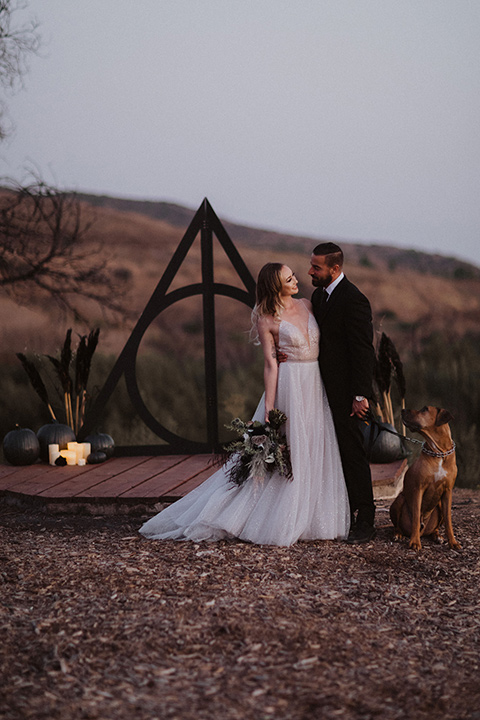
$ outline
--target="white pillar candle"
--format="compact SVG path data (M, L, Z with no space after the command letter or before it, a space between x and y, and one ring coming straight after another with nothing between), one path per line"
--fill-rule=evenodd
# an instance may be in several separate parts
M49 464L54 466L57 458L60 457L60 452L58 451L53 451L49 453Z
M55 461L55 460L59 455L59 445L57 444L49 444L48 448L49 458L49 464L53 465Z
M67 443L67 450L75 452L76 456L76 463L78 463L78 460L83 457L83 446L75 441L76 442L71 442Z
M77 454L75 450L69 450L64 450L60 451L60 455L66 459L67 461L67 465L76 465L77 461Z
M86 465L86 461L83 457L78 460L78 466L84 466Z
M83 452L83 459L87 460L88 457L91 453L91 443L84 442L83 444L82 442Z

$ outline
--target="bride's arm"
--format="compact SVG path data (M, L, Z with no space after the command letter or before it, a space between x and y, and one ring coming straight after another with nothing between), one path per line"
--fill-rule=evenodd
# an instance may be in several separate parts
M268 421L268 414L275 406L275 401L277 386L278 371L277 354L274 333L274 320L267 317L261 317L258 322L258 333L264 355L264 374L265 396L265 421Z

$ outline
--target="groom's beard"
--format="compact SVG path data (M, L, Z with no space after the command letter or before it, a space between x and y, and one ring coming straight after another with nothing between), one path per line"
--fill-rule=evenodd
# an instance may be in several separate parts
M324 278L320 278L312 277L312 285L315 287L320 287L325 288L329 285L330 285L333 279L332 273L328 273L330 274L328 276Z

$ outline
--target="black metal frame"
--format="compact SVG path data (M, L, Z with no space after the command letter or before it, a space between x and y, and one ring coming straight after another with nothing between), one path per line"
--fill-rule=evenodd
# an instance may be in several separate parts
M216 356L215 303L215 295L226 296L252 307L255 302L255 281L206 197L195 215L113 368L87 417L79 435L80 439L89 434L94 427L120 379L124 374L128 393L134 408L145 424L167 444L157 445L116 447L116 454L129 455L149 454L154 455L164 454L217 452L222 448L219 440ZM146 330L161 312L176 302L197 295L202 295L203 310L207 438L205 443L189 440L169 431L148 410L140 394L136 376L136 361L138 349ZM201 233L201 260L202 282L182 287L168 293L169 288L199 232ZM245 289L214 282L213 233L216 236L244 285Z

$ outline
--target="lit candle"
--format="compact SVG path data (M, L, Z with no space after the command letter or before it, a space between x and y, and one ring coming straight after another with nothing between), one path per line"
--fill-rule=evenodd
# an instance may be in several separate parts
M49 456L49 464L54 465L56 459L59 455L59 445L57 444L49 444L48 448Z
M60 456L60 452L58 451L53 451L49 453L49 464L51 465L55 465L55 463L56 459Z
M87 460L88 457L91 453L91 443L85 442L83 444L82 442L83 452L83 459Z
M76 456L76 463L78 463L78 460L83 457L83 446L80 444L76 442L71 442L67 443L67 449L74 452Z
M60 451L60 455L66 459L67 461L67 465L76 465L77 461L77 454L75 450L69 450L64 450Z

